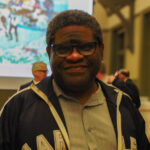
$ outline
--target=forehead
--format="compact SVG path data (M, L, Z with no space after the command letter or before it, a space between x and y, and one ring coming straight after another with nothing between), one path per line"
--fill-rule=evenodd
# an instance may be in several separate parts
M81 26L73 25L74 26L70 26L64 27L58 30L55 35L55 43L69 42L74 41L92 41L94 40L94 36L93 32L90 28L85 26Z
M46 69L47 68L46 64L37 64L39 65L35 66L35 69L39 70L42 69Z

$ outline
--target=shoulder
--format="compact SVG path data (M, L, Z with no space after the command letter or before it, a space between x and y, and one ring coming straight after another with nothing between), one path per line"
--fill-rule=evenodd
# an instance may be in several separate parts
M12 112L17 112L17 110L21 109L22 105L23 106L25 99L27 99L27 97L30 97L32 92L31 92L30 87L28 87L23 89L19 91L18 91L9 98L5 103L2 108L0 112L0 117L2 113L9 112L9 111ZM28 94L26 93L30 93L31 94ZM32 99L31 97L30 99Z
M121 100L122 102L121 103L125 106L123 107L127 107L129 105L134 105L132 101L132 97L131 99L130 95L123 91L119 88L111 84L107 84L101 81L98 81L100 84L103 92L106 98L107 102L110 102L116 105L117 105L117 98L120 92L122 96L120 97L122 97Z
M20 90L21 90L27 87L33 83L33 80L31 81L21 85L19 89Z
M130 79L129 79L126 81L126 85L130 88L134 90L138 91L138 88L136 84Z
M121 97L119 107L121 112L126 116L128 113L130 117L131 115L132 117L132 119L133 117L136 123L137 121L135 120L139 120L139 122L143 122L143 119L141 115L136 107L136 106L133 102L132 98L126 93L116 87L115 86L106 84L100 81L101 86L107 101L107 102L111 102L112 103L117 107L118 98L121 93Z
M115 85L106 83L102 82L104 81L99 81L98 79L98 81L100 84L105 95L106 93L106 97L108 94L109 96L118 94L118 92L122 92L122 94L129 98L130 98L130 96L119 88Z

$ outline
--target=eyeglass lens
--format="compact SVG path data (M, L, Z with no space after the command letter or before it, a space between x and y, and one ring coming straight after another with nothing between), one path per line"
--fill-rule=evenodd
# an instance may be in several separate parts
M77 48L76 49L80 54L85 56L90 55L92 55L94 52L96 48L97 44L97 42L87 42L89 43L77 44L56 44L51 46L53 50L56 54L57 55L61 57L65 57L71 55L73 50L73 48Z

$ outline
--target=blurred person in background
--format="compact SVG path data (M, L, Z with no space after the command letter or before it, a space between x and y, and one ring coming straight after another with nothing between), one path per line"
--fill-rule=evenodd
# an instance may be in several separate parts
M33 80L20 86L19 90L21 90L31 85L32 84L37 84L47 76L47 64L41 61L39 61L35 62L32 66L32 73L34 78L33 79Z
M141 104L140 99L139 91L137 86L136 85L130 78L130 74L129 70L125 69L122 69L118 71L114 74L116 75L111 75L108 80L108 83L113 85L125 92L132 98L133 102L136 106L138 108L139 108Z

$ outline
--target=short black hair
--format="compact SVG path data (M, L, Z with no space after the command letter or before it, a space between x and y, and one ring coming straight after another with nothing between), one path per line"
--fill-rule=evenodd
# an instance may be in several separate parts
M83 11L79 10L68 10L60 13L53 18L48 25L47 31L46 34L46 42L48 46L52 44L54 41L55 33L61 28L72 25L79 25L89 27L93 32L94 35L100 46L103 42L102 33L100 25L96 19L96 18L89 14Z

